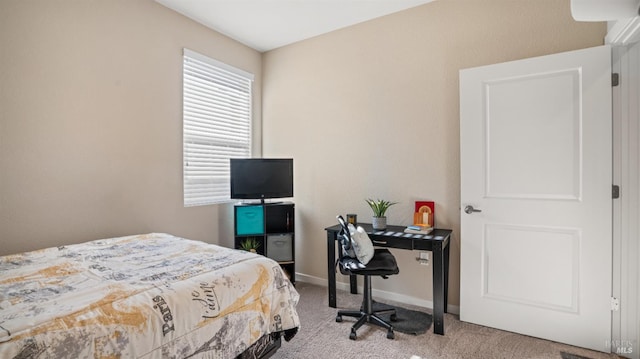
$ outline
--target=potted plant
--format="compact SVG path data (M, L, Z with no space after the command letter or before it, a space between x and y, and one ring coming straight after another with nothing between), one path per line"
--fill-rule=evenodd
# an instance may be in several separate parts
M387 225L386 220L386 211L393 205L398 203L384 200L377 199L377 200L370 199L366 199L367 205L368 203L373 212L373 216L372 221L373 229L380 230L385 230Z
M257 253L257 249L261 246L261 242L255 238L251 237L244 240L240 243L240 248L246 251L251 251L249 252Z

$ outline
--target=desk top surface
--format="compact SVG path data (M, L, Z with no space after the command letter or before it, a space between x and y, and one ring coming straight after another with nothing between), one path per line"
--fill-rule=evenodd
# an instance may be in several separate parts
M451 234L453 230L446 229L434 228L432 232L428 234L423 234L405 233L406 226L398 226L388 225L385 230L373 230L372 224L366 223L358 223L358 226L362 226L370 237L385 237L411 239L428 240L441 241L447 239ZM326 231L333 231L338 232L343 228L337 223L336 225L325 228Z

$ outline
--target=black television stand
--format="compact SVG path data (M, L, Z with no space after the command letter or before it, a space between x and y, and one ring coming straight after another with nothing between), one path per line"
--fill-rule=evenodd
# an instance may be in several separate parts
M284 201L274 202L261 202L245 203L234 205L234 248L243 248L246 243L257 242L257 247L253 250L259 254L266 256L278 262L291 281L295 286L295 207L293 203Z

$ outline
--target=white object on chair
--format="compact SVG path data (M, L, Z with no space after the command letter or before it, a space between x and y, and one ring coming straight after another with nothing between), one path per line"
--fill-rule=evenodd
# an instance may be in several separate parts
M373 257L375 251L371 240L367 234L363 227L359 226L356 228L351 224L349 224L348 227L351 237L353 241L354 250L357 258L362 264L366 265Z

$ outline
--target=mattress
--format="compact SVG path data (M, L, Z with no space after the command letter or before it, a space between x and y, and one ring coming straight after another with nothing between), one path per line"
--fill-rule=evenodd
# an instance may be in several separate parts
M276 262L264 256L158 233L106 239L0 257L0 358L234 358L266 334L294 330L299 326L299 318L295 310L299 296Z

